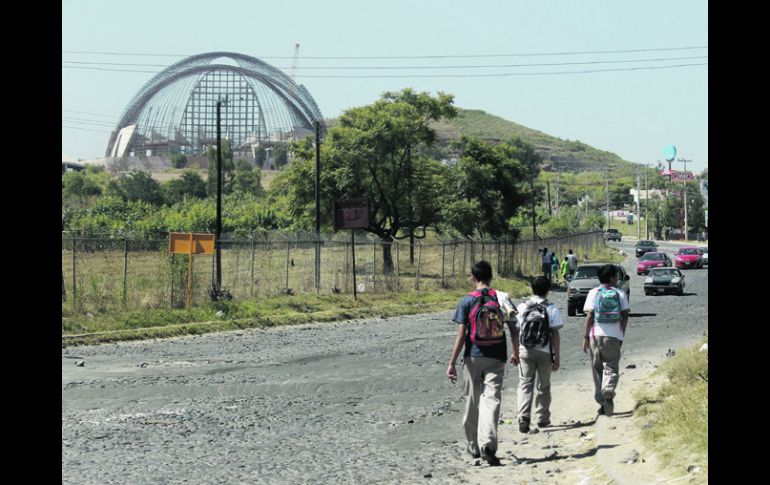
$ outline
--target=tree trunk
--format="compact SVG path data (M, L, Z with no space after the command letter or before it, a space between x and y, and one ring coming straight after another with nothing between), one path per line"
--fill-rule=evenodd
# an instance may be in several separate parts
M381 239L382 244L383 256L383 271L385 275L389 275L393 273L394 268L392 254L392 239L386 238Z
M409 240L410 242L409 246L410 250L410 265L414 266L414 228L410 228L410 236Z

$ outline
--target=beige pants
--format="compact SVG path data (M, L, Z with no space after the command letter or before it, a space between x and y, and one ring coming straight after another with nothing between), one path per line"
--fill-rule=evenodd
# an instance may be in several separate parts
M483 357L469 357L463 361L464 389L466 399L466 406L463 421L464 428L469 448L475 452L486 446L490 450L496 453L498 442L497 428L500 412L501 392L505 367L505 362L496 359Z
M603 404L605 399L613 399L619 378L619 363L621 355L620 348L623 342L618 339L613 337L596 336L591 338L590 343L590 351L592 366L592 371L595 388L595 401L599 404Z
M550 422L551 386L550 380L553 367L550 353L520 347L520 352L518 394L518 421L530 421L534 385L537 377L537 392L534 397L536 418L538 423Z

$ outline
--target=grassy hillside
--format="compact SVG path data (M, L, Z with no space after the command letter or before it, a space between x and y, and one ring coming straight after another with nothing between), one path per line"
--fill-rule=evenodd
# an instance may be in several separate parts
M445 147L454 139L459 138L462 134L476 136L492 141L506 141L517 136L535 146L536 150L543 158L545 163L551 165L554 170L571 172L596 171L608 168L612 170L633 171L633 165L613 153L597 149L578 141L563 140L488 113L480 110L470 110L458 108L458 116L452 120L444 120L431 124L437 133L440 144Z

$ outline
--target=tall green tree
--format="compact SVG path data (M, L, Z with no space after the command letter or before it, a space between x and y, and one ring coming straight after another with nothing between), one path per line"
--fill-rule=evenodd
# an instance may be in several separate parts
M416 229L434 224L439 218L438 200L443 186L446 168L438 162L414 155L417 147L423 144L431 145L435 140L435 131L428 126L430 121L457 115L452 96L440 92L434 97L427 93L416 93L411 88L398 92L388 92L372 105L348 109L340 118L339 124L329 130L321 147L322 171L322 204L326 221L330 221L333 200L363 198L369 201L369 227L365 229L382 239L384 266L386 273L393 270L390 241L395 238L415 236ZM315 153L312 139L308 137L294 146L295 160L274 183L278 192L287 195L296 219L312 229L314 203Z
M193 170L186 170L179 179L171 180L165 183L163 187L166 200L171 205L181 202L185 196L190 198L201 199L206 197L206 184L197 172Z
M526 201L529 193L527 177L528 168L519 158L524 150L506 143L493 145L474 137L463 137L453 144L460 154L458 162L451 167L446 190L442 198L444 202L441 211L447 225L466 237L476 234L499 237L510 233L509 220Z
M111 180L108 186L107 191L108 195L116 196L125 201L144 201L156 206L164 204L164 195L160 184L152 178L148 172L142 171L134 171L115 180Z

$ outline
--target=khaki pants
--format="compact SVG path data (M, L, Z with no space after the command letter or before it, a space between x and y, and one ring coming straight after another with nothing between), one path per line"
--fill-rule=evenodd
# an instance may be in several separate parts
M591 338L590 343L590 351L593 377L595 388L595 400L599 405L603 404L605 399L613 399L619 378L619 363L621 355L620 348L623 342L618 339L613 337L596 336Z
M486 447L491 451L496 452L498 443L497 427L500 413L501 392L505 367L505 362L496 359L483 357L470 357L464 359L463 365L464 385L464 390L466 398L466 406L463 421L464 428L469 447L472 451L480 451L481 447Z
M530 421L534 384L537 376L537 392L534 397L536 418L538 423L550 422L551 386L550 380L553 368L550 353L536 350L532 350L522 347L520 351L518 394L518 421Z

